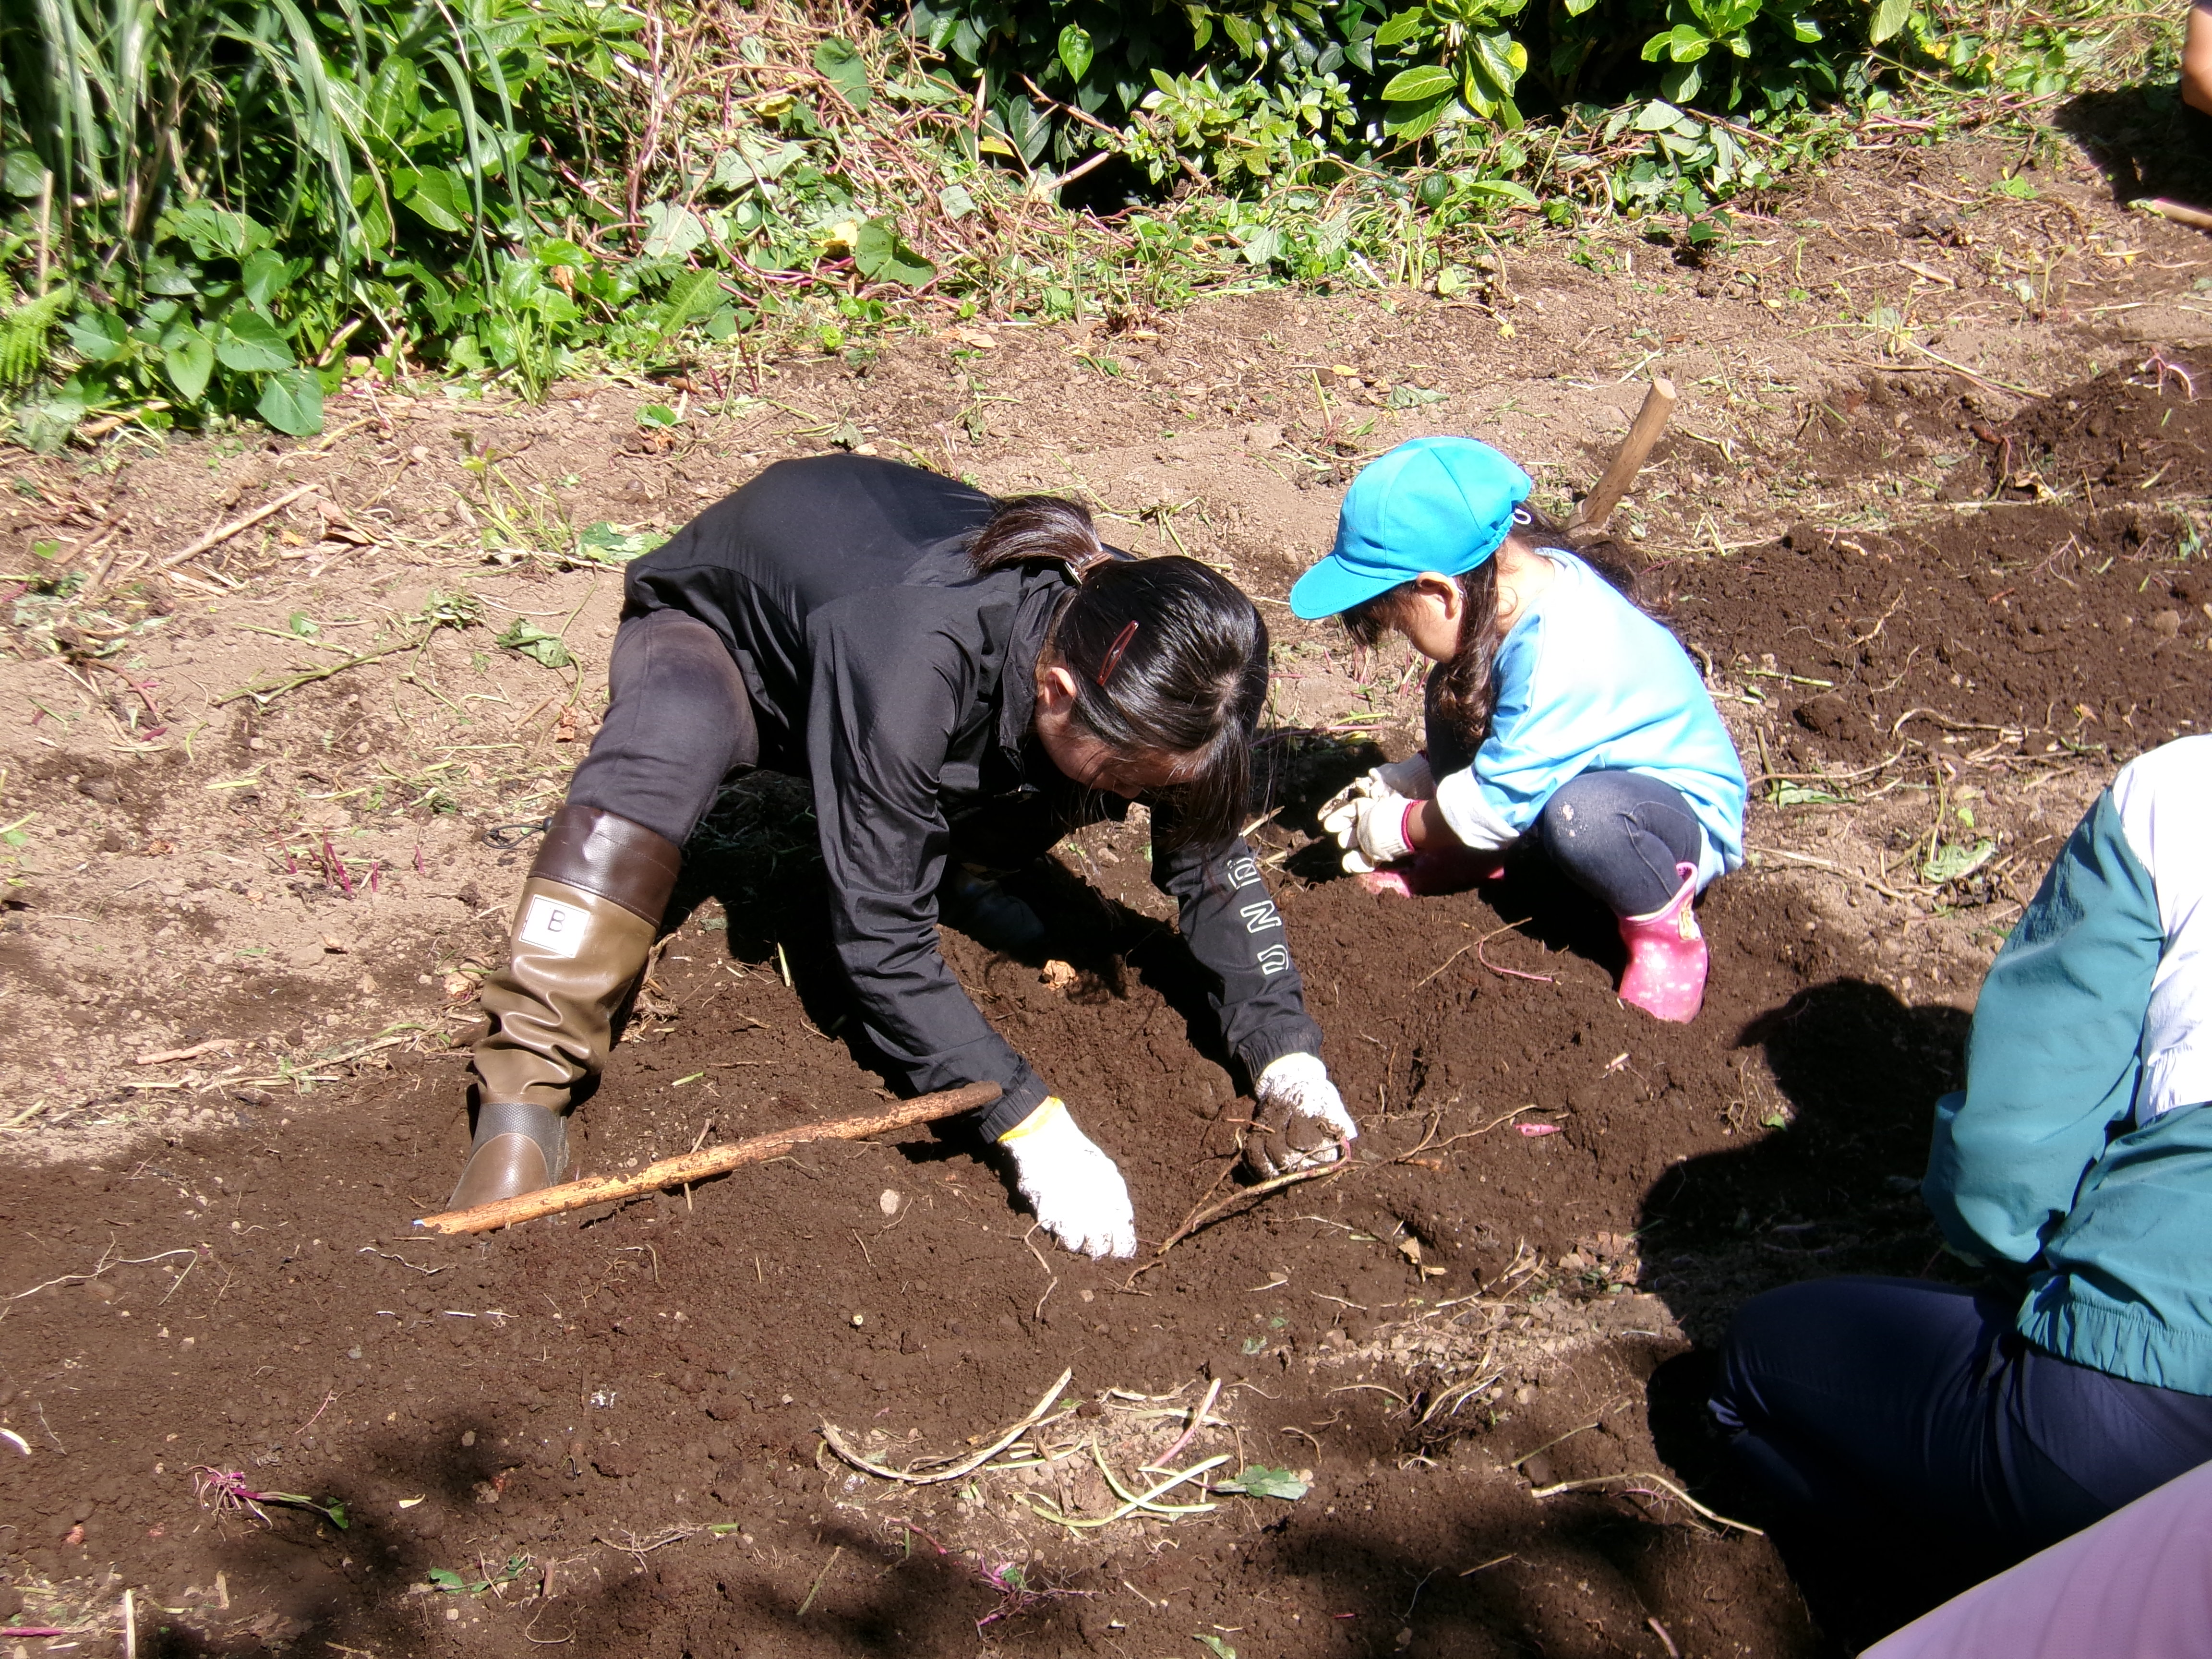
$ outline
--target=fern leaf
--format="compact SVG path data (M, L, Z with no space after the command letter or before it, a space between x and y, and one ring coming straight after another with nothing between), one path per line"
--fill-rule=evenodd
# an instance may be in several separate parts
M11 306L0 319L0 389L15 390L28 386L49 362L48 337L73 295L73 287L64 283L36 298Z

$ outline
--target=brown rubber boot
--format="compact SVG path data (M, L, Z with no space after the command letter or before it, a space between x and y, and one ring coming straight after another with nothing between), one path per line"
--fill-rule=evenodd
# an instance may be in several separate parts
M571 805L555 814L523 890L512 926L509 963L483 983L480 1000L490 1024L472 1051L479 1102L474 1144L447 1207L459 1209L532 1191L558 1182L566 1169L565 1116L574 1085L600 1071L611 1042L611 1021L643 968L680 867L680 848L652 830L598 808Z

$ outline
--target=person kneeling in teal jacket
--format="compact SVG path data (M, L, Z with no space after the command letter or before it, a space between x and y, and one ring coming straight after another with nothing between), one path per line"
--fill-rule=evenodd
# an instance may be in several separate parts
M2075 830L1989 973L1972 1021L1966 1089L1940 1099L1923 1195L1954 1251L2026 1281L2018 1299L1919 1280L1849 1278L1809 1282L1761 1295L1739 1311L1725 1344L1713 1408L1744 1468L1787 1524L1842 1526L1913 1516L1985 1555L2014 1559L2079 1530L2212 1456L2212 736L2169 743L2126 765Z

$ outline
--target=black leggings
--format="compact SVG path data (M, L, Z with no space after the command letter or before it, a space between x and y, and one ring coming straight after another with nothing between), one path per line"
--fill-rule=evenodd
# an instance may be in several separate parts
M1679 865L1698 866L1704 844L1701 828L1681 793L1654 776L1627 769L1581 773L1555 791L1538 817L1538 837L1549 855L1571 878L1623 916L1645 916L1662 909L1683 884Z
M727 774L758 762L760 745L750 701L739 671L719 635L710 626L685 612L662 610L628 617L619 627L609 665L610 707L588 756L573 775L568 802L599 808L650 829L681 847L710 809Z
M573 776L568 802L599 808L651 829L681 847L710 810L728 774L758 763L760 744L750 697L738 667L714 629L686 612L662 610L631 617L621 623L610 661L610 708L587 757ZM1110 795L1071 789L989 803L955 818L951 826L953 856L963 862L995 870L1013 869L1042 854L1078 828L1126 811L1126 804Z

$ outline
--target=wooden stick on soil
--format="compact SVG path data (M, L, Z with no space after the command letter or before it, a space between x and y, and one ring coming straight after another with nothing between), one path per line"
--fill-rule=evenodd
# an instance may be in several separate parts
M1569 526L1571 535L1592 540L1601 535L1619 501L1632 484L1666 425L1677 399L1673 382L1664 376L1655 375L1641 407L1626 439L1596 484L1578 507Z
M629 1176L580 1179L508 1199L417 1219L415 1226L448 1235L482 1232L543 1216L636 1196L649 1192L696 1182L748 1164L780 1158L799 1144L830 1139L857 1139L954 1115L989 1104L1000 1096L1000 1085L986 1081L918 1097L882 1112L795 1126L742 1141L661 1160Z
M2212 230L2212 215L2198 209L2163 198L2155 198L2136 203L2139 208L2177 223L2201 229Z
M156 561L156 569L167 569L208 550L257 524L321 487L317 482L298 487L250 512L204 533L190 544Z

